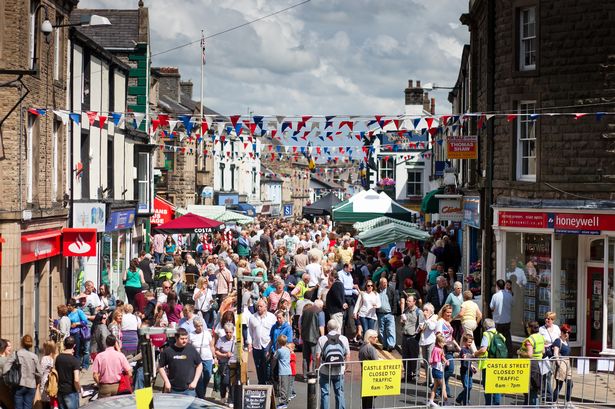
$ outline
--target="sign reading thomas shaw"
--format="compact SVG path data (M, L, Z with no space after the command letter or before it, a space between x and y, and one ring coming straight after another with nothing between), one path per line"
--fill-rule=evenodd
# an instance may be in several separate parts
M511 393L518 394L527 393L529 389L530 375L530 359L487 359L486 365L485 393Z
M402 360L376 360L372 361L362 361L362 379L361 396L380 396L399 395L401 390Z

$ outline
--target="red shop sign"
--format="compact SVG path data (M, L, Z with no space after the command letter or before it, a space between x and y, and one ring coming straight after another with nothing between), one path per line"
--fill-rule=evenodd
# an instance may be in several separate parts
M61 230L50 230L41 232L21 234L21 262L22 264L31 262L42 259L53 257L61 253L61 245L60 241L61 235Z
M89 256L96 256L97 229L93 228L66 228L62 230L63 238L62 252L64 256L72 256L76 257Z
M171 203L157 196L156 196L154 200L154 215L151 216L150 221L151 225L159 225L164 224L173 220L175 210L175 206Z
M547 214L538 212L517 212L501 211L499 214L499 226L504 227L536 228L547 228Z

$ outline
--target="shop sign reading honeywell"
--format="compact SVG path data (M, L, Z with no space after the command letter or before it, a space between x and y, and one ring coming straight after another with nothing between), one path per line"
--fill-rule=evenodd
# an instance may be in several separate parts
M463 210L461 206L460 199L439 199L439 220L442 220L456 222L461 222L463 219Z
M598 235L603 231L615 231L615 214L574 213L558 213L515 211L499 211L499 226L504 227L534 228L553 229L555 233L574 234Z

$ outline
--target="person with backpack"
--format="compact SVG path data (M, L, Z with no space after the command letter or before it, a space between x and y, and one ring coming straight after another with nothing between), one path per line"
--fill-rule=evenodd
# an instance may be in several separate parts
M483 335L479 349L474 353L474 357L478 358L482 358L478 364L478 369L481 370L483 388L485 385L487 361L485 358L508 358L508 350L506 346L506 340L503 335L497 332L495 323L492 319L488 318L483 321ZM485 393L485 405L500 405L501 399L501 394L489 394Z
M341 329L338 321L332 319L328 321L327 325L328 333L320 337L315 349L315 368L323 364L319 369L320 375L319 379L320 393L320 408L329 409L329 403L330 385L332 385L336 401L335 409L345 409L344 386L344 382L343 375L345 371L345 367L344 362L350 359L350 349L348 339L343 335L341 335Z
M58 375L56 371L55 375L50 375L54 369L54 362L57 355L57 349L55 341L51 340L47 340L43 345L43 349L44 355L40 361L42 372L40 387L40 394L44 409L50 409L58 406L56 401L57 395L57 376L54 381L53 377Z

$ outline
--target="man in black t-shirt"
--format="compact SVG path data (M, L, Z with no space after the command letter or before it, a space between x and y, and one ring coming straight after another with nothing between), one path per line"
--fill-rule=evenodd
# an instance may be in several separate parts
M64 341L64 349L57 357L55 361L55 368L58 373L58 400L61 407L68 409L77 409L79 406L79 396L81 389L79 381L81 362L74 356L75 340L74 336L69 336Z
M182 394L192 396L196 396L195 389L202 372L202 364L201 357L197 350L189 342L189 335L185 328L179 328L176 333L175 338L175 344L163 350L160 355L158 371L164 382L164 392L169 392Z

